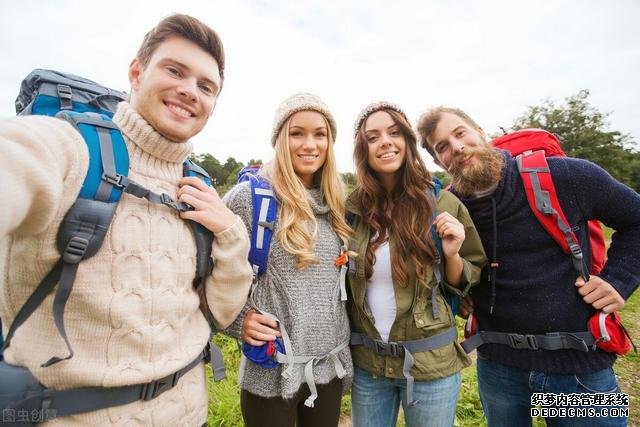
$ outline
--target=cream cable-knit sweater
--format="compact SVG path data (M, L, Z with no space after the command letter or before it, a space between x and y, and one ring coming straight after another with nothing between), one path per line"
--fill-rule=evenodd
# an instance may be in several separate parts
M117 386L147 382L167 375L185 366L201 352L209 337L210 329L199 308L199 299L192 286L195 269L196 248L190 227L172 210L124 193L102 247L96 255L81 263L65 312L66 330L76 356L44 369L40 365L53 355L64 356L68 352L54 325L52 311L53 294L49 296L28 321L18 329L5 356L8 363L25 366L47 387ZM43 116L33 116L0 120L0 198L3 208L0 217L0 315L5 333L21 306L60 256L54 242L60 222L76 198L87 170L88 152L79 134L67 122ZM207 388L202 365L184 376L175 388L148 402L136 402L83 415L55 419L46 425L116 425L149 426L202 425L207 415ZM182 173L182 162L192 150L191 143L176 143L163 138L128 103L121 103L114 118L124 134L130 158L130 178L154 191L175 196ZM249 240L243 223L239 219L232 227L216 235L213 244L215 267L206 287L210 308L220 327L229 325L244 306L253 274L247 262Z

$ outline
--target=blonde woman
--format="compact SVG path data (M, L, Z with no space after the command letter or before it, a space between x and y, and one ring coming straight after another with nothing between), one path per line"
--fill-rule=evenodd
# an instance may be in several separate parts
M265 272L258 275L249 303L227 332L231 335L240 338L244 344L256 347L278 341L271 368L243 357L240 370L241 407L246 426L272 425L285 426L329 426L338 424L342 391L349 386L353 372L349 346L349 325L345 306L344 265L350 230L344 219L345 209L342 185L336 169L333 145L336 133L335 120L326 105L315 95L300 92L283 101L276 111L271 141L276 157L259 171L259 179L266 181L277 199L277 212ZM232 211L241 216L251 235L253 213L252 188L244 181L232 189L224 198Z

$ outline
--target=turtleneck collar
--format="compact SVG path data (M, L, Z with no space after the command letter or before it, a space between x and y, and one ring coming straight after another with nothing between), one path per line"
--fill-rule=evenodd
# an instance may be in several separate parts
M180 143L169 140L154 129L128 102L124 101L119 104L113 119L127 139L127 143L131 158L140 157L149 157L154 159L171 163L182 163L194 149L190 141Z
M320 188L313 188L309 189L306 189L306 193L307 199L314 213L318 215L323 215L329 213L330 209L323 199L323 194Z

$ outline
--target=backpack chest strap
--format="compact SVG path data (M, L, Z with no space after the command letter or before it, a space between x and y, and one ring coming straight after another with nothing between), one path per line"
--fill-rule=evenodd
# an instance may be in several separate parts
M455 327L452 327L435 335L416 340L389 342L373 339L365 334L357 332L352 332L350 344L353 346L362 345L381 356L399 357L403 357L403 374L406 379L407 385L407 401L410 406L415 406L419 401L413 398L414 377L410 374L415 361L413 354L437 349L456 341L457 337L457 331Z
M543 334L523 334L487 331L478 331L478 332L462 342L461 345L467 354L484 344L503 344L515 349L536 350L540 349L545 350L552 350L569 349L587 352L595 346L595 340L590 331L568 333L570 332L555 332Z

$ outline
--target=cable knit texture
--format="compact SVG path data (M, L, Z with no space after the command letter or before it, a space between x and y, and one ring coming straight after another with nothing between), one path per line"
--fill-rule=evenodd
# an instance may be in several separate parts
M339 269L333 264L340 253L341 243L328 220L329 208L323 203L320 189L308 190L307 197L318 221L318 239L314 251L320 262L301 270L295 269L296 259L283 249L275 235L278 229L277 220L269 252L267 271L259 277L252 297L259 308L274 315L283 323L291 339L294 355L325 355L342 343L348 342L350 335L345 303L340 300L339 290ZM290 379L282 377L282 365L272 369L265 369L243 358L239 380L242 388L258 396L292 398L304 382L304 365L296 364ZM250 184L246 182L235 187L224 197L230 208L242 218L250 234L253 211ZM313 367L316 384L326 384L336 377L334 364L326 358ZM353 373L350 351L348 346L338 354L347 374L343 383L345 389L349 387ZM226 332L239 339L243 320L250 306L246 305L241 314Z
M185 366L201 352L209 337L210 329L199 308L199 299L192 286L195 269L196 248L189 225L170 209L124 193L102 247L96 255L81 263L65 312L66 330L75 353L73 358L47 368L40 367L50 356L66 356L66 348L54 325L52 311L53 294L49 296L27 322L18 329L5 356L8 363L27 367L45 386L56 388L99 386L107 387L143 383L165 376ZM76 198L87 170L88 158L86 146L81 137L68 123L48 117L32 116L0 121L0 174L3 184L0 190L0 198L11 204L0 220L2 280L0 310L5 334L16 313L59 257L55 241L60 222ZM115 425L148 426L202 425L207 415L207 390L204 370L201 365L183 376L177 386L149 402L139 402L86 414L56 419L46 425ZM114 118L124 134L130 158L130 178L156 192L175 196L182 173L182 162L192 150L191 143L174 143L159 134L126 103L121 103ZM217 267L207 281L207 295L211 310L221 327L227 326L244 305L251 280L250 265L237 261L246 259L250 242L240 219L233 226L216 236L212 247Z
M505 151L506 167L498 187L492 194L477 198L460 198L467 207L479 233L487 255L491 259L495 243L498 263L494 314L489 313L491 288L486 270L482 276L482 282L472 290L479 329L524 334L539 334L558 331L575 332L587 330L588 319L594 314L594 309L583 301L574 284L577 276L569 257L540 225L529 206L515 159ZM640 195L612 178L608 173L593 163L581 159L550 157L548 162L558 196L568 221L575 229L586 260L590 260L590 251L585 224L588 219L598 219L615 230L605 266L600 276L613 285L624 298L628 298L640 283ZM612 366L616 355L600 351L581 352L576 350L517 350L501 344L485 344L478 349L481 354L493 361L518 368L560 374L569 374L595 372ZM494 242L493 229L492 197L496 203L497 237Z

